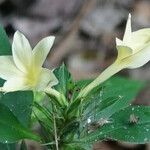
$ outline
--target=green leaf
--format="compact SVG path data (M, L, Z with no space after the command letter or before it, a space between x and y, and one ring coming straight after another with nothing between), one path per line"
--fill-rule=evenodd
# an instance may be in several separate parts
M1 93L0 96L0 103L3 104L8 107L20 122L21 123L26 127L28 127L30 123L31 119L32 106L33 100L33 93L31 92L27 92L17 91L19 92L15 92L4 94Z
M68 124L66 123L66 126L65 127L61 129L61 133L60 134L61 136L59 137L62 139L65 137L66 138L66 136L68 136L71 133L71 134L77 133L79 129L79 122L77 121L75 119L72 121L69 122ZM62 135L61 134L62 134Z
M77 81L73 90L71 101L69 104L68 108L67 109L66 113L70 119L72 117L78 116L80 115L80 111L82 106L81 104L81 102L82 104L81 99L77 99L77 97L79 93L79 91L83 88L92 81L90 80L79 80L81 81Z
M0 143L0 150L16 150L16 144L12 143L14 144L6 144Z
M25 139L25 138L34 140L38 141L40 140L38 136L33 134L33 133L26 128L22 125L20 123L10 110L5 106L1 104L0 105L0 117L1 115L0 120L0 142L5 143L10 143L15 142L21 139Z
M85 106L85 111L84 109L85 115L83 116L93 118L96 120L100 119L101 118L105 118L107 119L113 114L121 109L122 109L128 106L134 99L140 90L143 88L144 84L144 83L137 81L132 80L121 77L113 77L101 85L101 90L97 90L97 92L92 95L91 93L91 96L88 100L87 98L87 103Z
M129 106L129 107L122 110L112 116L109 123L101 127L95 131L87 135L82 140L81 138L81 142L89 142L93 143L98 140L110 139L128 142L136 143L141 144L150 142L150 107L146 106Z
M140 90L144 87L144 83L142 82L137 81L125 78L119 77L114 77L107 81L104 85L105 89L104 87L102 98L102 105L100 109L99 110L99 114L98 112L97 117L106 118L108 118L113 114L121 109L122 109L128 106L135 98ZM110 102L113 101L113 103Z
M91 82L94 80L90 79L87 79L89 80L80 80L75 82L75 87L73 91L73 94L72 99L76 99L80 91L85 87ZM88 97L88 96L87 95L87 97Z
M0 55L11 55L12 51L11 53L11 45L5 31L1 25L0 26Z
M74 83L72 79L71 75L64 64L63 63L60 67L55 69L54 72L55 75L59 81L59 82L55 87L55 89L59 91L61 93L68 97L68 94L71 94L69 93L74 87Z
M67 109L66 112L66 114L68 117L69 118L80 116L79 111L80 113L81 105L81 100L77 99L71 103L70 104Z

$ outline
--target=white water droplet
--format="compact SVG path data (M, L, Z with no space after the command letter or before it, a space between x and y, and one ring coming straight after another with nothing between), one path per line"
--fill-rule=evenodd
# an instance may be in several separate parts
M133 106L132 111L134 111L134 107Z
M121 95L118 96L120 100L121 99L124 97Z
M87 120L88 125L90 122L91 124L91 119L89 117Z
M111 128L114 129L114 126L112 124Z
M148 142L148 138L144 138L145 143L147 140Z
M146 131L148 132L149 130L147 127Z

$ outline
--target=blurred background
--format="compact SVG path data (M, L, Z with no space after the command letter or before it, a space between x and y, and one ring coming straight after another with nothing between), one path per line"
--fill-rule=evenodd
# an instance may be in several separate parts
M29 39L33 47L41 39L46 36L52 35L56 36L55 43L46 61L45 66L51 68L56 67L63 62L68 65L69 69L73 74L75 79L87 78L95 76L101 71L113 62L116 57L117 53L115 46L115 37L122 38L124 31L127 18L129 13L133 14L132 15L132 26L133 30L137 30L141 28L150 27L150 0L0 0L0 22L4 27L11 40L13 35L16 30L19 30L25 34ZM149 73L144 72L142 75L139 70L130 72L125 71L124 74L129 74L135 78L149 79Z
M0 0L0 22L4 27L11 40L15 31L19 30L25 34L30 41L32 46L36 45L37 42L46 36L52 35L56 36L55 43L44 65L49 68L55 68L63 62L67 65L75 80L95 77L97 75L114 61L117 55L117 51L115 47L115 36L122 39L128 15L130 12L132 15L132 27L133 31L137 30L141 28L150 27L150 0ZM95 145L95 150L103 149L104 150L120 150L135 149L148 150L149 145L128 145L125 143L108 142ZM130 78L150 81L150 63L149 63L140 69L130 70L123 70L120 74L124 76L129 76ZM148 83L146 88L139 95L135 102L137 104L141 104L150 105L149 97L150 99L150 87Z

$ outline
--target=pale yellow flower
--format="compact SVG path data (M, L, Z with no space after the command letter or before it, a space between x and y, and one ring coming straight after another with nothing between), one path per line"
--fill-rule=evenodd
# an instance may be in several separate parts
M120 64L118 65L122 65L123 68L137 68L142 66L150 60L150 28L147 28L143 29L133 32L131 30L131 16L130 13L128 19L124 36L122 41L117 38L116 39L116 45L118 52L118 56L116 62Z
M79 97L83 97L87 95L92 89L108 79L109 78L121 70L125 68L129 68L131 69L140 67L147 63L150 59L150 28L147 28L143 29L133 32L131 30L131 15L129 14L128 20L126 26L125 32L124 35L123 40L116 38L116 47L118 51L118 55L116 61L110 66L101 73L93 82L88 85L79 93Z
M47 87L51 87L57 84L58 82L57 78L55 76L52 71L42 67L43 64L52 46L54 41L54 37L52 36L47 37L43 39L35 46L33 50L32 49L28 41L24 35L18 31L14 34L14 36L12 46L12 56L0 56L0 77L5 80L6 80L2 88L1 87L1 91L8 92L16 91L21 90L29 90L44 91Z

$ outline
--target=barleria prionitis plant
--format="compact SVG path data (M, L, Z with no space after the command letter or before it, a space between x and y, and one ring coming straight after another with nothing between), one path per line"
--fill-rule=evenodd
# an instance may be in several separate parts
M17 31L14 36L12 47L9 42L6 34L2 27L0 27L0 74L1 80L0 113L0 147L3 149L15 149L15 145L21 140L20 149L26 149L26 144L24 139L30 139L40 142L41 146L45 147L52 150L88 150L92 149L92 145L97 141L109 140L109 139L135 143L146 143L150 141L150 107L146 106L132 106L131 104L140 90L144 87L145 83L120 77L109 78L124 68L134 69L142 66L150 60L150 28L143 29L133 32L131 30L131 15L129 15L124 35L123 40L116 39L116 47L118 51L118 55L116 61L105 70L94 80L88 80L74 81L71 75L64 64L52 71L42 67L45 60L54 41L54 37L52 36L43 39L32 49L27 39L21 32ZM40 126L40 134L36 134L31 131L32 125L37 124Z

